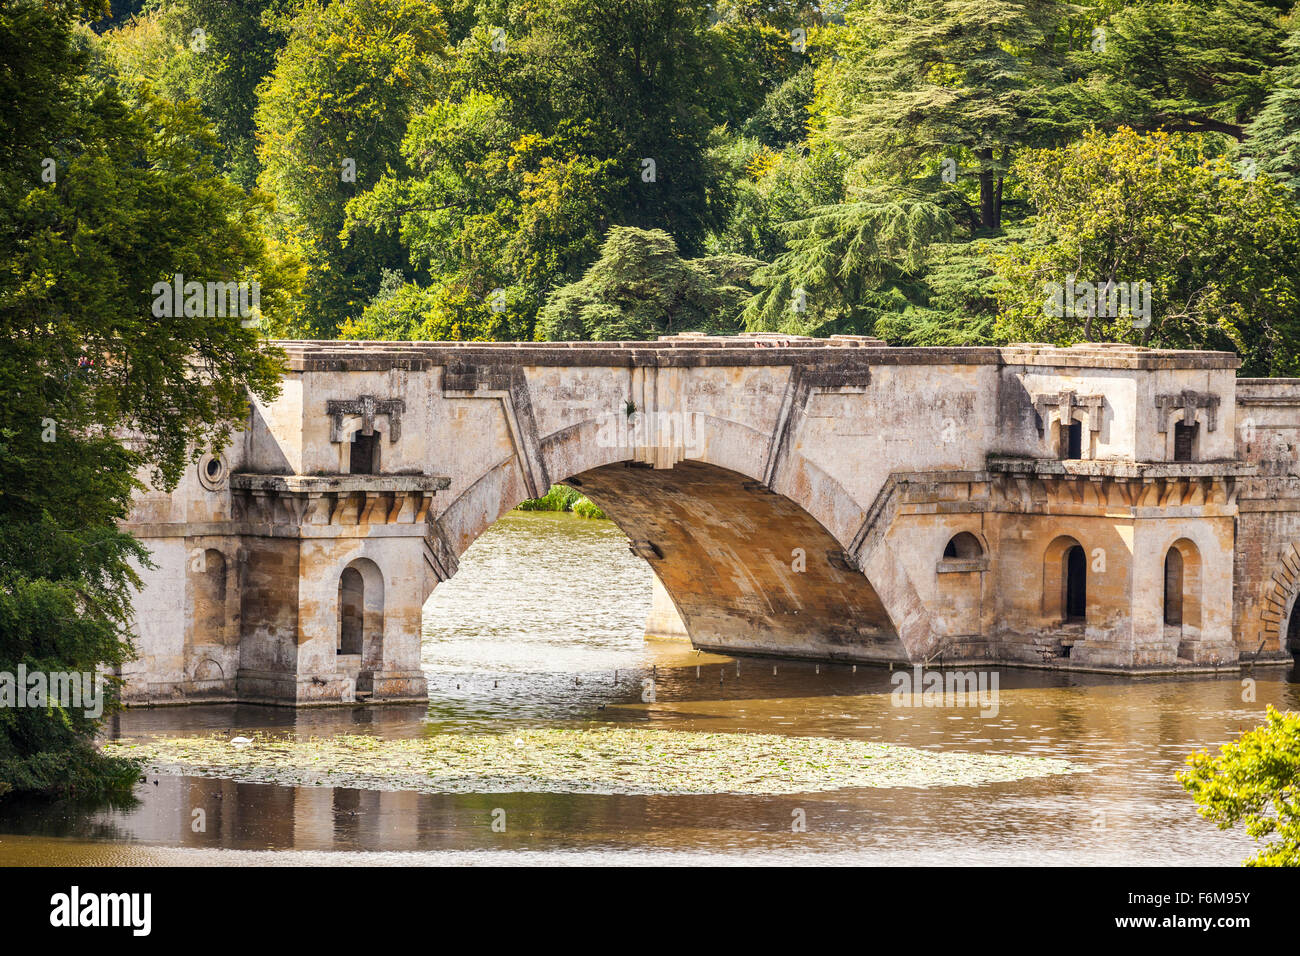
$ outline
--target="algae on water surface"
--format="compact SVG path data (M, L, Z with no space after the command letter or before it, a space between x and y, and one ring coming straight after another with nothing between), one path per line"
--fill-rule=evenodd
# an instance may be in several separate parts
M142 759L153 772L295 786L325 785L362 789L451 793L533 792L623 794L803 793L865 787L926 787L989 784L1086 770L1063 759L934 751L847 739L758 734L642 730L623 728L532 729L502 734L444 734L396 740L354 735L303 738L257 734L246 744L235 744L225 735L128 739L106 743L106 749Z

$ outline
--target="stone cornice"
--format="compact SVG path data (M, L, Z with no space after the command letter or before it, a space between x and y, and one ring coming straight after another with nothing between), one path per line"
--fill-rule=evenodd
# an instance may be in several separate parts
M424 524L435 493L450 486L449 477L418 475L269 475L238 473L231 476L233 519L254 525L299 527L326 526L352 527L362 525Z
M1063 368L1160 369L1235 369L1241 364L1233 353L1146 349L1120 345L1094 344L1064 348L1045 346L892 348L870 337L840 336L824 339L772 334L753 334L733 336L673 336L654 341L578 342L452 342L280 341L292 372L382 371L391 369L422 370L456 364L463 366L530 366L613 367L714 367L803 365L850 368L877 365L980 365Z
M995 474L1053 477L1148 479L1167 478L1194 478L1249 477L1258 473L1258 466L1239 460L1188 462L1143 462L1107 460L1035 459L990 455L987 461L988 470Z
M390 492L435 492L449 487L451 478L442 476L393 474L389 475L270 475L251 473L235 473L230 476L231 488L238 491L297 494L313 493Z

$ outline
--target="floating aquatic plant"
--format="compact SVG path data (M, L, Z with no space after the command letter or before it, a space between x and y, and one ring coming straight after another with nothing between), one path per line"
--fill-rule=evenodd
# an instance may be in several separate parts
M594 729L537 729L501 734L447 734L396 740L350 734L303 738L256 733L248 744L234 747L227 736L156 737L109 742L106 749L143 759L155 773L207 777L293 786L327 785L372 790L406 790L430 793L557 792L611 794L789 794L864 787L926 787L989 784L1084 770L1063 759L934 751L847 739L774 735L598 728Z

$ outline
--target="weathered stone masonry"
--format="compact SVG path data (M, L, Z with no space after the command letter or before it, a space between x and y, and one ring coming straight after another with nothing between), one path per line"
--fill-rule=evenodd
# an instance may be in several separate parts
M1233 355L1102 346L890 350L872 339L686 335L646 343L284 343L290 364L280 398L252 408L247 425L221 457L204 456L176 492L140 494L128 524L155 555L136 603L139 658L124 670L129 700L154 701L233 699L291 704L424 698L419 652L421 606L475 538L519 501L568 480L603 506L657 574L655 630L684 630L697 646L727 651L859 662L988 660L1065 667L1141 670L1288 660L1300 628L1289 626L1300 581L1300 380L1236 380Z

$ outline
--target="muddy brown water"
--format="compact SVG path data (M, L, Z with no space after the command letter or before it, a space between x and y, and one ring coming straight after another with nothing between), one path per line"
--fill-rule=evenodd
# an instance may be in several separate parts
M889 670L697 654L685 644L643 639L651 572L612 525L560 514L511 514L482 537L425 609L424 665L429 678L430 704L306 710L227 705L132 710L113 718L108 731L116 736L264 730L410 737L441 732L504 732L521 727L577 728L604 725L856 738L932 749L1062 757L1092 771L982 786L844 790L798 795L417 794L324 787L300 788L149 774L132 807L119 809L8 800L0 804L0 864L55 864L546 863L631 862L974 864L1237 864L1254 850L1242 831L1222 831L1200 818L1174 776L1189 752L1223 743L1261 723L1266 704L1300 710L1300 688L1294 668L1258 668L1254 701L1245 701L1240 675L1136 678L1000 669L998 714L983 717L975 707L893 707ZM656 700L643 702L643 681L654 676ZM492 827L503 810L505 832Z

